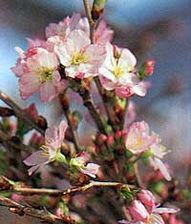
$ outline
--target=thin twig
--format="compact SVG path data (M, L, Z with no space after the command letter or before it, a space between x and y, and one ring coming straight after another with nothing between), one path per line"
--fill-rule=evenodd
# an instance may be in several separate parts
M29 117L13 100L3 92L1 90L0 93L0 100L1 100L9 106L11 107L14 112L16 116L25 122L32 128L33 128L43 135L44 135L45 131L46 130L44 130L38 126L38 124Z
M95 77L94 80L99 93L102 99L104 106L106 112L108 117L108 120L115 132L116 130L116 128L114 124L114 121L111 114L107 104L105 103L108 101L108 97L105 96L104 90L102 86L98 77ZM84 6L88 20L90 27L90 37L92 44L94 41L94 32L95 34L96 21L95 21L92 19L91 10L89 2L89 0L83 0L84 4Z
M61 195L67 195L72 194L78 192L84 192L92 188L97 187L118 187L122 188L125 187L130 190L130 189L134 189L136 187L133 185L125 184L118 182L105 182L95 181L91 181L91 182L83 186L70 188L69 189L61 190L54 189L38 188L27 188L19 187L12 185L12 188L10 189L6 189L6 191L16 192L24 194L39 194L39 195L43 194L54 195L54 196Z
M73 222L67 222L60 217L57 216L44 209L42 210L37 209L24 205L18 203L11 199L7 198L3 196L0 196L0 202L1 206L9 207L9 210L14 213L21 215L25 215L37 218L45 222L50 223L58 224L75 223Z
M93 43L94 37L94 35L96 23L92 18L90 4L89 5L89 0L83 0L84 6L88 20L90 27L90 38L92 43Z
M71 113L67 97L65 93L64 94L60 94L60 102L62 106L65 116L69 125L71 135L72 139L73 142L77 152L81 151L80 150L79 138L76 130L73 126L72 122L71 121L71 116L70 118Z

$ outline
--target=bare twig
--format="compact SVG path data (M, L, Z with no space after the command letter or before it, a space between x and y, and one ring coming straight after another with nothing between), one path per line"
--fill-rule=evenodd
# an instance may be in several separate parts
M72 194L78 192L84 192L92 188L97 187L102 187L100 188L107 187L117 187L121 188L125 187L130 190L130 189L134 189L136 187L133 185L125 184L118 182L105 182L95 181L91 181L91 182L85 185L77 187L75 187L63 190L52 189L40 188L29 188L17 187L16 185L12 185L11 189L6 189L6 191L16 192L27 195L28 194L40 194L38 195L45 194L57 196L60 195L67 195Z
M24 205L18 203L11 199L7 198L3 196L0 196L0 202L1 206L9 207L9 209L10 211L19 215L25 215L37 218L43 221L46 221L47 223L62 224L71 223L75 223L73 222L67 222L62 219L62 218L55 215L44 209L42 210L37 209Z

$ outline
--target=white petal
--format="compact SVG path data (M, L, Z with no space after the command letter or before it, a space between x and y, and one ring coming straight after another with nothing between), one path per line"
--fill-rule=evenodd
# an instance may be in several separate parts
M160 170L162 174L167 181L171 181L172 178L171 177L165 165L160 159L156 158L154 158L154 162L156 167Z

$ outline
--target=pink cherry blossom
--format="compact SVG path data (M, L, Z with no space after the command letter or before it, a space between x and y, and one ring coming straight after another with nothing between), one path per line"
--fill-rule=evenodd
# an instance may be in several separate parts
M64 44L60 44L60 45L55 47L55 51L60 59L60 63L64 66L65 66L65 72L67 76L74 78L76 77L81 78L85 78L95 76L98 74L98 69L101 65L103 62L105 58L105 51L104 47L100 45L92 44L89 38L83 31L79 30L73 30L68 36Z
M64 157L60 152L61 146L63 141L65 137L66 130L68 126L66 122L62 120L58 128L55 126L48 128L45 133L45 145L43 145L39 151L35 152L24 160L24 163L28 166L33 166L27 171L29 171L29 175L30 175L38 169L48 163L52 162L58 158L56 157L63 156L64 159Z
M58 23L59 24L53 23L49 24L49 25L46 29L45 33L47 38L55 36L59 36L63 40L74 30L81 30L84 32L89 36L89 25L88 21L86 17L82 18L81 19L81 15L78 13L74 13L72 17L67 17L62 21Z
M94 43L101 44L106 44L107 42L111 42L113 37L114 31L108 27L105 21L103 20L101 20L98 25L95 32L94 37Z
M128 130L125 144L126 144L127 149L133 153L134 154L139 154L147 150L149 150L150 146L154 144L159 142L160 140L159 136L157 134L153 133L150 134L149 127L147 123L143 121L141 122L136 122L131 125Z
M59 62L56 56L53 52L50 52L44 48L40 47L33 47L28 49L26 53L24 53L21 48L17 48L17 51L19 51L20 57L17 62L16 66L11 69L19 78L20 91L22 99L27 99L36 92L40 92L40 95L42 102L49 102L54 98L62 91L63 91L66 86L65 82L61 81L61 77L58 71Z
M146 93L146 87L143 83L139 81L138 77L135 72L136 60L135 56L127 49L125 48L121 48L121 49L115 46L113 46L109 43L107 43L106 46L107 55L105 60L102 66L99 70L101 81L104 88L108 90L115 90L116 94L120 97L129 97L134 94L141 96L144 96Z
M142 201L136 200L133 201L128 209L129 212L133 220L131 221L124 222L122 223L133 224L165 224L165 223L161 215L160 214L170 213L171 214L177 213L180 210L176 208L168 208L158 207L158 205L154 204L155 200L155 199L151 192L147 191L142 192L140 196L140 192L138 196ZM150 206L148 210L148 205ZM153 204L152 205L152 206L149 205Z

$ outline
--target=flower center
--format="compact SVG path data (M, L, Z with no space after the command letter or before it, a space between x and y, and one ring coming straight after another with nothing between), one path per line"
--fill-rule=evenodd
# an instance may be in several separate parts
M77 52L73 55L71 64L74 65L80 65L82 63L87 63L88 61L88 57L85 53L81 52Z
M39 77L39 81L42 83L49 81L52 81L53 77L52 78L53 69L52 68L42 67L38 70Z
M121 67L117 66L114 68L114 75L118 78L122 76L124 72L124 71Z

